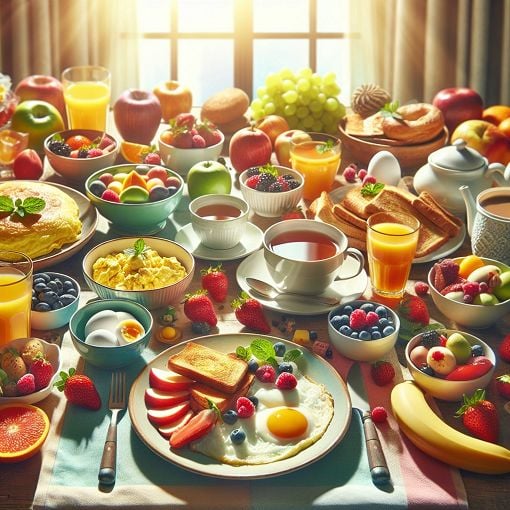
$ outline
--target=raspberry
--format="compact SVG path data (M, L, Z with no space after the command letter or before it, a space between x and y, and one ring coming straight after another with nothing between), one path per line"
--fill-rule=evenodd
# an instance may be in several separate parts
M88 150L87 158L93 158L101 156L104 154L102 150L98 148L93 148Z
M377 313L373 311L369 311L366 315L366 323L367 327L377 326L379 321L379 317Z
M462 289L465 295L469 295L473 298L480 293L480 286L478 282L471 282L469 281L462 284Z
M449 285L448 285L441 290L440 293L443 295L445 295L449 293L450 292L455 292L462 291L462 283L453 283Z
M254 174L247 179L245 183L249 188L256 189L260 179L260 175L258 174Z
M417 281L414 286L415 293L419 296L423 296L427 294L429 290L429 288L428 284L422 281Z
M204 138L200 135L199 134L195 134L192 138L192 147L195 148L202 148L206 147L206 143Z
M361 330L365 328L367 324L366 319L366 314L363 310L359 309L354 309L350 316L349 324L352 329L357 330Z
M343 174L344 179L348 182L352 183L356 181L357 177L356 170L351 166L349 166L344 169Z
M237 414L239 418L248 418L252 416L255 412L255 406L251 400L246 397L239 397L236 402L236 408Z
M151 152L153 153L148 153L144 158L144 163L147 164L160 165L161 163L161 158L159 154L157 153Z
M359 179L362 180L366 177L367 173L367 170L363 168L361 168L360 170L359 168L358 175L357 173Z
M446 285L456 282L459 272L459 266L454 260L450 259L444 259L439 262L439 266L443 275Z
M273 383L276 379L276 372L274 368L270 365L263 365L256 370L255 375L260 382L267 383Z
M111 202L120 203L120 199L117 193L116 194L113 190L107 189L102 193L101 198L104 200L110 201Z
M374 423L382 423L386 421L387 419L387 413L384 407L380 406L377 406L371 410L371 417Z
M376 176L368 175L368 174L363 178L362 183L363 185L368 184L375 184L377 181L375 177Z
M294 389L297 385L297 380L295 376L291 373L289 372L283 372L277 377L275 385L276 383L277 388L282 389Z

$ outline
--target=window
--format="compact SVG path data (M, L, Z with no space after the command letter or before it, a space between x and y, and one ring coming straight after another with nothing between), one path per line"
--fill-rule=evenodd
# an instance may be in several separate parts
M256 97L257 89L263 85L267 75L288 68L295 72L307 66L321 75L334 72L344 95L340 94L340 100L345 103L349 102L350 74L349 42L353 35L348 33L348 0L139 0L139 10L141 87L151 90L156 83L170 79L177 80L192 88L195 104L200 104L212 94L226 87L235 86L247 91L252 97Z

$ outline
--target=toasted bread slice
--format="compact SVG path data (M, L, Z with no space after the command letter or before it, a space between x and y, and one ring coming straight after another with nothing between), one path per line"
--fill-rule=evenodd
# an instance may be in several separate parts
M336 203L333 207L333 212L338 218L347 222L361 229L366 232L367 226L366 221L362 218L358 217L349 210L341 203Z
M341 203L342 203L343 207L345 208L359 218L366 219L370 216L370 212L367 212L367 207L375 197L361 194L362 186L356 186L347 192Z
M423 214L447 233L450 237L454 237L458 235L461 229L462 221L441 206L430 193L423 191L418 197L413 200L413 205L417 210Z
M168 362L168 367L172 370L211 387L226 393L232 394L238 390L247 372L247 363L243 360L228 355L202 345L190 341L180 352L169 357Z

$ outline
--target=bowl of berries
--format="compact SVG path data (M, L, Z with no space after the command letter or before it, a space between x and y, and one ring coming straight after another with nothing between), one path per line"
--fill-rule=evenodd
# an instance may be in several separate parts
M400 327L400 321L398 316L391 308L373 301L356 300L341 305L328 313L328 334L331 342L336 350L341 354L353 360L370 362L379 360L393 348L397 340Z
M113 136L102 131L79 129L56 132L47 137L44 142L44 151L47 159L52 168L64 178L77 182L82 182L93 173L103 168L113 165L116 159L119 149L119 144Z
M447 401L461 401L464 394L468 395L479 389L485 388L493 377L496 361L495 353L484 341L477 337L462 331L449 329L439 330L435 329L421 333L412 338L406 346L405 353L407 367L415 381L421 388L435 398Z
M296 208L302 198L304 182L303 176L298 172L292 169L282 166L269 164L262 166L258 166L249 168L240 174L239 181L242 194L244 198L248 203L253 211L260 216L265 217L279 217L286 212Z
M111 222L115 229L125 233L146 235L156 233L165 227L167 219L180 202L183 193L184 181L177 173L161 165L137 165L132 163L107 167L94 173L86 180L85 185L86 194L93 204L104 217Z
M199 162L217 160L221 154L225 139L223 133L211 122L197 120L192 113L182 113L169 121L169 128L160 134L158 140L158 147L162 162L181 175L185 176L192 166Z
M510 314L510 267L498 261L473 255L468 256L442 260L434 264L428 274L428 282L432 299L439 311L457 324L476 329L489 327Z
M60 348L56 345L39 338L32 337L30 338L21 338L13 340L0 349L1 370L0 375L0 404L15 403L34 404L44 399L51 393L54 381L61 369L61 363Z

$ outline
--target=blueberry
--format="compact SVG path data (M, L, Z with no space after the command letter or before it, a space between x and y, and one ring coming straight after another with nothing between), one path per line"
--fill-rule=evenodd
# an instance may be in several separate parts
M68 289L70 290L66 291L66 294L71 295L75 297L77 297L78 293L76 289L72 288L74 289Z
M248 399L252 402L255 407L256 408L257 408L259 401L257 397L255 396L249 396Z
M359 337L359 333L356 331L351 331L350 336L350 337L354 339L358 339Z
M373 331L371 334L372 341L373 340L381 339L382 337L382 335L380 331Z
M352 313L353 309L354 308L350 305L346 305L342 310L342 313L346 315L350 315Z
M90 192L94 195L98 197L101 197L102 193L107 189L105 185L102 181L98 180L94 180L94 181L90 183L89 188Z
M257 372L256 371L259 367L259 363L254 359L250 359L248 362L248 368L249 372L253 373Z
M287 372L292 373L293 371L293 367L291 363L285 362L283 362L278 365L277 373Z
M318 333L316 331L312 330L310 330L309 333L310 340L313 341L317 340L318 336Z
M387 309L383 306L377 306L375 309L375 311L381 319L382 318L386 318L388 314L387 311Z
M484 353L483 348L480 344L476 344L472 346L471 351L472 356L482 356Z
M222 418L224 422L228 424L232 424L236 422L238 418L237 413L235 410L231 409L222 414Z
M365 340L363 341L369 340L372 338L371 334L367 331L365 330L363 330L359 332L359 336L358 336L360 340Z
M380 332L379 330L379 326L372 326L370 329L370 330L372 333L375 332Z
M240 444L244 442L246 438L246 435L244 431L240 429L235 429L231 432L230 437L232 443L236 444Z
M49 290L50 290L58 294L59 288L59 287L56 281L55 280L51 280L53 281L48 282L47 286Z
M63 283L63 288L65 293L66 292L71 290L75 290L74 284L73 282L69 280L65 280Z
M39 302L35 305L34 310L37 311L42 312L46 312L51 310L51 306L47 303L43 302Z
M325 357L329 359L330 358L332 358L333 354L333 352L331 348L329 348L326 350Z
M64 305L63 304L61 300L58 300L51 304L52 311L53 310L57 310L63 308Z
M37 277L38 278L34 278L33 283L34 286L39 283L47 284L46 283L46 282L43 278Z
M365 311L367 313L371 311L374 311L374 304L370 303L365 303L360 306L360 309Z
M383 330L383 336L388 336L394 333L395 332L395 328L391 325L387 325Z
M378 323L380 328L383 328L389 325L389 322L387 318L383 317L384 318L379 319Z
M51 277L46 273L39 273L36 275L34 275L34 278L39 278L43 279L46 283L50 281L51 279Z
M54 291L48 290L50 291L41 292L38 297L39 297L40 301L42 301L51 305L52 304L57 301L58 297L58 296Z
M331 324L335 329L339 330L339 328L343 325L348 325L349 323L349 319L348 315L342 314L344 315L336 315L331 318Z
M31 304L31 308L34 309L35 309L35 306L39 303L38 299L34 296L32 298Z
M435 375L434 371L430 366L426 365L419 367L419 370L425 374L430 376L434 376Z
M169 196L173 196L178 190L179 188L175 186L168 186L167 188L169 195Z
M286 347L284 343L282 342L277 342L273 345L276 356L281 357L285 354L286 350Z
M62 294L60 297L61 303L62 301L63 306L66 306L72 303L76 298L77 297L67 293L66 294Z
M192 322L191 327L192 331L197 334L207 334L209 333L211 328L209 324L205 322Z
M49 289L46 283L47 282L42 281L35 284L33 288L34 288L35 292L39 293L48 291Z
M352 330L349 326L345 325L344 325L340 327L339 331L342 335L343 334L347 336L351 336L350 335L352 331Z

